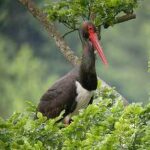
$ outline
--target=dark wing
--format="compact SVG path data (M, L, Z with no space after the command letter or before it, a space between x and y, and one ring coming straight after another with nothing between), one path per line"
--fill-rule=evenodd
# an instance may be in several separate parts
M59 115L62 110L65 110L65 115L67 115L71 110L74 105L76 95L76 91L75 82L78 77L78 75L72 72L68 74L55 83L42 97L38 106L38 111L42 113L43 115L48 117L49 118L53 118Z

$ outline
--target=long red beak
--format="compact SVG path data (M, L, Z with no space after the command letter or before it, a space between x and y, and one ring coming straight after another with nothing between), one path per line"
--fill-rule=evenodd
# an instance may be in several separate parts
M106 58L101 47L96 33L94 32L90 32L89 34L89 38L92 43L94 47L97 51L99 55L102 60L102 62L106 65L108 65L107 59Z

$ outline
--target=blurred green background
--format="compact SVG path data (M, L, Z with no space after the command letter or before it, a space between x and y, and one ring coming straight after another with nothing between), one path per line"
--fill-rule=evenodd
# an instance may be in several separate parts
M70 70L72 67L62 55L59 51L51 37L49 37L44 29L40 24L18 1L2 0L0 2L0 116L5 118L15 111L23 111L25 108L26 101L31 101L37 104L42 94L60 77ZM150 1L146 0L141 3L136 11L137 17L136 19L102 30L102 44L109 63L109 68L104 68L99 58L97 60L97 71L99 76L105 81L112 86L125 97L127 98L129 102L138 102L147 103L150 89L150 74L147 72L148 68L148 61L150 54ZM76 33L67 36L66 38L67 42L76 53L81 56L81 44ZM65 32L61 25L60 28L61 32Z

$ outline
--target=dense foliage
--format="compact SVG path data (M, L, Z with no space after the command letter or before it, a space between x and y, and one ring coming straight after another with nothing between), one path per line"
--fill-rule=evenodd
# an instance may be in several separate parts
M47 13L50 20L54 21L58 21L62 23L71 29L75 29L79 28L80 24L81 24L81 20L90 20L91 15L95 14L93 20L96 25L103 25L107 24L112 25L115 21L117 15L122 12L127 13L132 13L134 8L137 6L137 0L87 0L64 0L62 1L47 1L46 10Z
M56 121L60 119L61 115L57 118L48 120L39 113L38 114L38 119L34 119L36 107L33 104L29 103L27 111L23 113L14 113L10 118L6 120L0 119L0 146L1 150L7 150L14 149L25 150L23 149L31 150L60 149L69 150L78 149L82 149L117 150L143 150L147 150L150 146L150 104L144 107L140 104L136 104L134 103L124 107L121 98L116 95L114 89L108 89L104 87L97 90L95 96L95 104L89 105L87 109L81 111L79 115L73 117L73 121L70 125L66 127L61 123L56 123Z

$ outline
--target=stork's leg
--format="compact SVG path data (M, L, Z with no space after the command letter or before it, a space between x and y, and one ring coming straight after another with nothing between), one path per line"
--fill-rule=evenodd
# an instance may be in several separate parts
M92 96L90 100L88 105L93 103L94 96Z
M63 122L65 126L68 126L71 122L71 114L68 114L65 118L64 116Z

